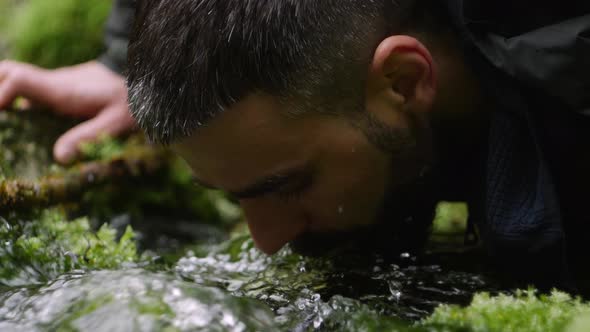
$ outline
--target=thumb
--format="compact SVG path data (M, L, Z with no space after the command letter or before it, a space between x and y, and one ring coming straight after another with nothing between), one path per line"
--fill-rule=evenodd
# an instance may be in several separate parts
M131 130L134 126L134 121L129 113L126 105L116 105L105 109L95 117L80 124L74 127L61 136L55 144L53 150L54 158L60 163L64 164L72 162L78 156L79 150L79 145L84 142L94 141L102 135L117 136Z

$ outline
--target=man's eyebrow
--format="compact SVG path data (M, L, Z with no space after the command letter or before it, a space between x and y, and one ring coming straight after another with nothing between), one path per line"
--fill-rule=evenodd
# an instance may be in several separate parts
M284 172L273 174L256 181L252 184L243 189L227 192L236 199L250 199L266 195L277 191L283 186L300 177L304 171L304 169L295 169ZM193 177L193 182L197 185L210 189L216 189L215 187L208 184Z

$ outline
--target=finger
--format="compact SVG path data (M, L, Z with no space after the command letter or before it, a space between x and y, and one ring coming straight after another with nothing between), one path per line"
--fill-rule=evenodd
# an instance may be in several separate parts
M13 82L2 81L4 82L0 82L0 109L9 108L12 104L17 94L17 90Z
M0 64L0 108L5 108L10 106L19 95L36 102L50 106L56 104L59 97L59 82L52 82L51 78L47 71L31 65L5 61Z
M0 108L10 107L16 97L17 93L20 83L18 78L21 74L22 71L18 71L19 64L9 61L0 61Z
M78 155L79 151L78 146L84 142L94 141L102 135L117 136L131 130L134 126L134 121L130 115L125 105L119 105L104 110L94 118L84 122L71 129L58 139L54 147L54 156L57 161L64 164L72 162Z
M10 69L8 63L3 61L0 65L0 108L5 108L10 107L16 97L17 92L19 83L17 81L14 77L12 69Z

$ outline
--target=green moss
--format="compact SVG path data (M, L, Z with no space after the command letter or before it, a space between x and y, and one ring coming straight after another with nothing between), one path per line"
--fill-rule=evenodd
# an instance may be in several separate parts
M467 227L468 209L467 205L464 203L458 202L440 202L437 207L432 231L436 234L452 234L463 233Z
M33 213L27 217L19 216L12 216L10 222L4 220L0 227L0 283L8 285L18 285L45 282L74 269L99 269L118 268L124 263L131 263L139 260L135 244L133 231L129 226L121 237L117 240L116 231L107 225L103 225L97 232L93 232L86 217L68 221L64 213L57 209Z
M105 134L96 141L92 142L85 142L80 145L79 148L81 155L81 160L108 160L123 154L126 148L129 144L120 139L113 138Z
M11 13L10 10L12 9L12 5L11 1L7 0L0 0L0 12L5 14L6 16L4 17L9 17ZM3 29L6 24L7 21L5 20L0 20L0 29ZM2 55L2 53L1 52L0 55L0 59ZM2 42L1 39L0 42Z
M590 312L585 312L587 313L580 314L575 317L574 317L573 321L569 324L565 330L567 332L587 332L590 326Z
M13 9L11 19L4 23L2 29L8 40L8 45L11 57L17 60L36 64L43 67L52 68L80 63L94 58L101 53L103 46L103 26L111 6L111 1L105 0L61 0L57 1L37 0L27 0Z
M554 291L549 295L537 295L534 290L518 291L514 296L506 295L491 296L487 293L476 294L471 305L465 308L445 305L438 308L433 315L419 324L426 327L434 327L439 326L439 330L443 331L442 327L451 331L496 332L510 331L517 332L556 331L564 331L571 323L574 329L579 322L574 322L574 319L581 315L587 317L590 313L590 305L563 292Z
M468 212L468 208L467 204L460 202L440 202L437 206L428 245L427 244L428 250L438 250L447 248L447 250L451 248L460 249L464 248L465 238L465 233L467 228Z

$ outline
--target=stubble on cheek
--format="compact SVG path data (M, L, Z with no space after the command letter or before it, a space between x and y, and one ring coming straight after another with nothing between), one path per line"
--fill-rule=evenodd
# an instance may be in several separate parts
M419 252L423 247L428 236L434 214L434 210L438 201L436 193L436 181L429 165L409 150L402 159L405 164L395 163L397 167L391 173L405 176L392 177L384 179L377 202L372 202L371 212L362 214L363 220L350 220L346 222L349 227L344 230L317 232L307 232L291 243L291 247L296 251L304 255L317 256L327 255L334 251L351 250L355 252L376 253L397 256L402 252ZM342 212L346 214L346 204Z

